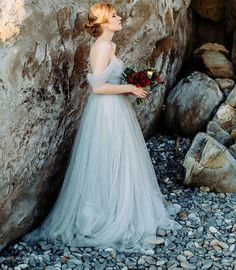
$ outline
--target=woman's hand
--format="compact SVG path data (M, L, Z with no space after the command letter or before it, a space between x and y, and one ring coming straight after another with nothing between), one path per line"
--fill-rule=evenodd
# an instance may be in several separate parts
M134 95L135 96L139 97L140 98L146 98L146 97L148 94L148 92L141 87L137 87L134 85L130 84L131 89L130 93Z

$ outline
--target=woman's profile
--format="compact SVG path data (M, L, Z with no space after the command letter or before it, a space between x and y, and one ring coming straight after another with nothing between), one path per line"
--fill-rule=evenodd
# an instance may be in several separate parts
M99 248L112 247L119 251L123 251L131 249L146 250L154 247L157 228L162 227L175 230L181 227L171 215L172 207L167 208L164 203L164 198L159 188L154 169L135 112L126 95L128 93L145 99L147 92L143 89L130 84L121 85L121 76L124 69L124 64L116 55L116 45L112 42L113 34L122 29L122 23L121 18L111 4L100 2L90 8L85 28L89 34L96 38L89 55L90 71L87 76L91 91L75 139L62 188L58 198L53 208L41 227L35 234L52 240L59 239L72 246L81 247L91 246ZM33 237L34 232L27 237Z

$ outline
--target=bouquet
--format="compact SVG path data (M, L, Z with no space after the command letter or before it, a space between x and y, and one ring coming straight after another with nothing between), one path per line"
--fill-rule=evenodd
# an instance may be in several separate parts
M135 87L141 87L145 89L146 91L151 92L155 90L156 90L156 86L161 83L161 80L156 70L152 68L148 67L143 68L143 69L136 71L134 69L130 68L126 68L123 73L124 78L127 83L132 84L137 86ZM145 99L143 98L139 98L138 97L137 102L138 105L145 104Z

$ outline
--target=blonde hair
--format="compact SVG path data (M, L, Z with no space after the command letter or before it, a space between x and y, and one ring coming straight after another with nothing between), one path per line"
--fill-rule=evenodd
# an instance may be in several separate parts
M99 2L99 3L94 4L90 9L88 13L87 20L84 26L85 30L91 35L94 37L98 37L99 36L103 33L103 29L101 25L102 24L107 22L110 14L114 9L114 6L111 4L103 2Z

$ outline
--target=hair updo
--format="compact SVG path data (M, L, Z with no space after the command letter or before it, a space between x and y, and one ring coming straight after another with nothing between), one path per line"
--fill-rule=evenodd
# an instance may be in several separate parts
M103 33L103 29L101 25L102 24L107 22L109 17L110 12L111 12L114 10L114 6L111 4L103 2L100 2L95 4L89 9L87 20L84 26L85 30L91 35L94 37L98 37L99 36Z

